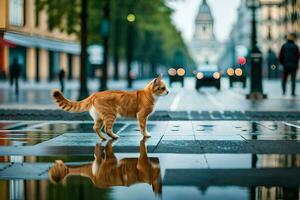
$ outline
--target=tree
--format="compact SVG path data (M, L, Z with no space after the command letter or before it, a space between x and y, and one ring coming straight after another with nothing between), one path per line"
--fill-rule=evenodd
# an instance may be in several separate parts
M133 12L137 20L132 25L134 32L134 45L132 48L132 59L141 63L142 67L144 64L152 66L152 75L155 75L157 65L169 67L173 62L174 52L179 50L182 54L186 65L194 63L189 54L180 32L175 27L172 23L171 17L172 11L166 4L166 0L153 0L149 1L141 0L109 0L110 4L110 37L109 44L110 54L113 59L115 72L114 76L117 81L118 73L119 61L126 58L127 36L127 14ZM58 28L62 31L69 33L73 33L77 34L78 38L82 38L80 26L80 12L83 5L82 1L76 0L38 0L38 9L45 9L48 13L48 23L50 28ZM100 33L101 20L103 16L104 1L92 0L88 0L87 13L89 17L87 19L87 44L99 43L103 44L104 40ZM84 65L82 60L82 67Z

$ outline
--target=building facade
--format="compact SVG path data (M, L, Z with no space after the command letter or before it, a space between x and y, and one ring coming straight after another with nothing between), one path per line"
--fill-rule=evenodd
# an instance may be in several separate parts
M46 11L36 11L36 0L0 0L0 73L2 78L7 78L9 75L9 67L14 59L16 58L21 66L21 77L25 80L32 80L39 81L44 80L50 81L55 79L60 68L64 68L69 79L79 77L79 61L80 47L76 35L63 33L57 29L49 30Z
M242 0L242 2L241 3L237 9L237 19L238 19L232 28L227 41L225 42L223 51L221 53L220 58L218 62L219 67L220 66L226 71L225 69L231 67L235 67L237 64L238 57L243 56L249 52L241 52L245 54L241 54L238 49L245 49L249 50L250 41L251 35L251 14L245 3L243 2L245 0Z
M279 78L281 73L281 68L278 60L278 56L281 46L285 42L286 34L293 32L298 35L297 43L300 44L300 20L299 16L300 10L300 0L260 0L260 6L257 10L257 33L258 45L263 55L263 73L264 77L273 78ZM226 43L226 50L231 49L231 51L224 51L221 56L219 63L224 63L225 66L229 67L235 63L236 65L238 59L237 46L243 46L247 48L249 53L251 46L251 26L252 14L250 10L246 5L246 0L242 0L237 12L237 20L231 31L230 37Z
M216 64L217 63L221 45L217 40L214 33L214 19L211 13L210 7L209 6L206 0L203 0L202 3L199 8L197 16L195 20L195 30L192 41L190 45L190 48L191 54L197 64L198 65L206 63L212 64Z

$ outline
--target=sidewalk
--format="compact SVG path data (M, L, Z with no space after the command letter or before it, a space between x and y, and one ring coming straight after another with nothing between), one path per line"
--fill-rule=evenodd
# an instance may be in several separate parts
M262 185L267 186L299 186L300 162L282 162L284 161L299 160L300 151L299 134L297 127L299 122L274 122L266 121L258 122L236 121L220 121L216 122L208 121L168 121L166 122L150 122L147 127L152 136L145 143L147 147L148 156L158 158L160 165L164 185L184 185L191 186L232 185L245 187ZM98 142L104 150L108 142L100 142L98 137L92 129L92 123L79 121L43 122L36 121L22 122L0 122L0 133L1 139L0 156L6 156L6 162L0 162L0 180L23 179L48 179L48 170L53 164L54 160L61 159L71 165L81 165L92 162L95 146ZM135 122L117 122L114 127L114 131L119 134L120 138L112 142L113 150L118 159L125 158L138 158L141 147L141 142L142 137Z
M53 88L60 88L59 82L57 81L50 81L52 82L44 81L38 82L38 83L34 81L24 81L20 80L19 84L20 86L20 90L49 90ZM125 89L127 84L127 81L123 79L118 81L110 80L108 82L108 88L113 89ZM78 90L79 88L79 84L80 84L79 80L68 80L66 81L65 82L65 86L66 90ZM88 87L90 91L96 91L98 90L100 85L99 80L95 79L91 80L92 79L88 80ZM9 85L9 81L0 81L0 90L7 90L14 89ZM150 79L148 80L138 80L134 81L133 87L138 89L142 85L144 86Z
M260 154L295 154L300 153L300 144L298 141L300 137L300 133L298 132L299 122L285 121L280 122L262 121L251 122L246 121L151 121L148 124L148 129L152 136L147 142L149 153L179 153L183 154L188 153L237 153ZM93 125L92 121L31 121L27 122L17 121L2 121L0 124L0 140L3 144L0 148L0 155L37 155L41 156L66 155L84 155L91 154L96 143L101 142L92 129ZM116 152L138 152L139 146L139 142L142 138L137 123L132 121L120 121L115 124L114 131L121 137L113 143Z
M42 82L38 83L34 82L19 82L20 87L19 96L17 97L14 93L14 88L10 86L8 81L5 82L0 82L0 109L36 109L40 110L47 109L57 109L57 107L54 103L50 95L52 89L60 88L59 82ZM65 86L65 90L64 95L68 98L76 100L78 98L79 84L79 80L74 81L66 81ZM129 90L126 88L127 84L126 80L115 81L111 80L108 83L108 88L115 90ZM99 91L99 80L88 80L88 87L90 95L92 92ZM149 80L138 80L134 82L132 90L142 88L146 85Z

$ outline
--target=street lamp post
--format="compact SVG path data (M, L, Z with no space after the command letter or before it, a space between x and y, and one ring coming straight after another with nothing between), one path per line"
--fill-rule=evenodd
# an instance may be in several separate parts
M105 2L104 8L104 12L102 21L101 26L101 33L103 40L103 49L104 47L103 60L102 73L100 81L100 90L102 91L107 90L107 75L108 61L109 43L110 25L109 15L110 7L110 2L111 1L107 0Z
M262 54L260 50L257 45L257 40L256 19L256 10L259 6L259 2L256 0L247 0L246 2L248 7L251 9L252 13L252 21L251 26L252 24L251 44L250 63L251 63L250 78L251 82L250 87L250 93L246 95L246 98L255 100L258 99L263 99L268 97L264 93L263 95L262 78Z
M81 0L81 37L80 42L81 42L80 69L80 86L79 95L78 99L81 100L87 97L88 96L87 77L86 59L87 55L86 49L87 47L87 15L88 17L87 10L88 6L86 0Z
M127 25L128 23L127 30L127 46L126 50L127 64L127 78L128 88L132 88L132 79L131 66L133 58L133 40L134 28L135 16L133 13L129 13L127 16Z

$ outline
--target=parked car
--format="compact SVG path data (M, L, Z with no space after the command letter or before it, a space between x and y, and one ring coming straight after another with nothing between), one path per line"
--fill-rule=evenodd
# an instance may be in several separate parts
M240 67L234 69L232 68L228 68L227 70L227 74L229 78L229 86L232 87L233 87L233 83L237 82L241 82L243 84L243 88L247 87L246 86L246 81L247 79L245 71Z
M221 88L221 73L218 66L214 65L203 65L198 67L196 73L195 72L196 84L195 86L196 90L197 90L202 87L208 87L212 86L217 88L219 91Z
M183 88L184 86L184 82L185 70L182 68L174 69L176 68L170 68L168 71L169 79L169 83L171 87L172 85L172 83L175 82L180 82Z

